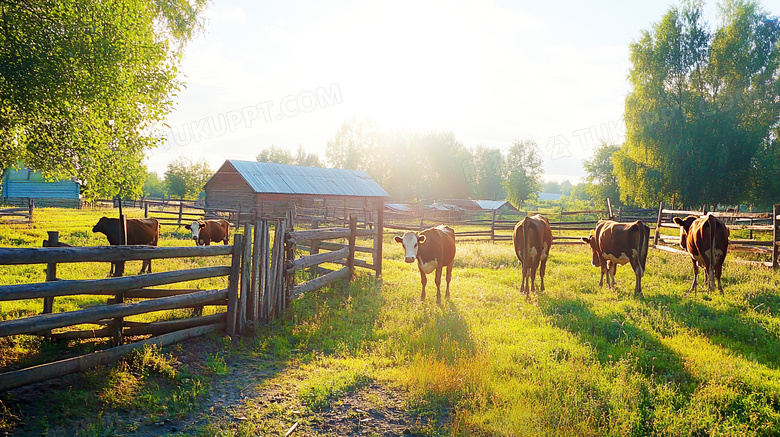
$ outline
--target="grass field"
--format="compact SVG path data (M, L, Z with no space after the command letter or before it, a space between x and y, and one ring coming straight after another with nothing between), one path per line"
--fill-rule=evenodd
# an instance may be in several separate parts
M692 273L687 257L651 250L643 283L644 299L633 299L633 274L628 267L618 268L616 291L598 288L598 270L590 265L590 255L584 246L554 246L547 269L546 290L527 301L517 292L522 278L510 243L463 242L458 245L450 299L437 306L430 279L427 301L419 301L420 284L416 266L404 263L401 248L386 237L383 282L378 284L365 274L350 283L311 293L295 301L287 318L235 343L214 335L200 365L189 365L181 358L182 346L140 353L111 368L93 371L59 393L41 397L35 415L20 410L18 398L3 395L2 423L47 435L135 435L145 422L199 416L198 422L177 432L189 435L282 435L297 422L296 435L326 435L323 415L349 398L378 385L401 395L400 408L416 421L407 430L413 435L500 436L537 435L772 436L780 431L780 295L777 276L770 270L725 261L723 284L726 294L687 293ZM235 390L241 392L226 414L214 414L214 395L221 381L237 378L239 370L252 378ZM0 246L39 244L57 220L15 236L0 224ZM85 225L72 226L61 241L98 244ZM43 275L35 269L31 271L3 271L0 281L9 283ZM179 234L164 235L164 245L187 244ZM98 264L96 275L105 275L109 265ZM386 401L379 397L373 401L380 410ZM5 317L14 310L4 305L0 310Z

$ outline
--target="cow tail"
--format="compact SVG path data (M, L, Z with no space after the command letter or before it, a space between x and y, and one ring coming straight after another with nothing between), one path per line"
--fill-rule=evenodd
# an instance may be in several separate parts
M524 260L523 265L523 276L524 278L529 275L530 271L529 260L529 242L528 235L529 221L527 216L523 223L523 235L524 241L523 256Z
M641 229L640 248L639 252L641 257L640 260L640 264L643 275L646 268L646 261L648 253L649 241L649 227L643 223L642 223Z
M712 283L714 283L714 271L716 262L715 257L715 245L716 241L715 239L717 220L712 214L709 214L708 219L710 238L710 251L708 271L709 278Z

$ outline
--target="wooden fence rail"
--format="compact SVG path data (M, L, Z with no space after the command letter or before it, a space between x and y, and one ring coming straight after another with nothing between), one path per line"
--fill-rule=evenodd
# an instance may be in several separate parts
M27 207L0 208L0 218L5 217L19 218L24 219L20 222L32 223L34 214L35 204L33 199L29 199L29 203Z

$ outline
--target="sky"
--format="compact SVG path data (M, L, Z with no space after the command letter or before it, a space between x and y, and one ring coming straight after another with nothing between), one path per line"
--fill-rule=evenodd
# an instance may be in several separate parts
M485 146L507 150L514 140L535 140L543 156L544 179L577 182L585 175L582 164L601 141L620 143L624 135L623 115L625 98L629 92L629 45L658 22L675 2L621 0L503 1L461 0L439 1L258 1L214 0L207 14L207 31L188 45L180 70L186 86L175 96L176 106L168 118L167 143L148 153L146 166L162 175L169 162L183 155L195 160L205 158L214 171L227 159L253 160L260 151L273 145L295 152L299 146L324 158L326 145L346 119L372 120L382 129L421 132L449 131L466 147ZM705 18L714 27L717 23L717 3L705 3ZM780 12L780 0L762 3L773 15Z

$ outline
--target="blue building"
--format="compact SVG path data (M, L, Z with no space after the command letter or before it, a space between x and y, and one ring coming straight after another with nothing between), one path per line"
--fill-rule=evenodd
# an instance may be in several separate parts
M0 191L0 201L7 204L26 204L29 199L33 199L38 206L45 206L79 207L80 203L80 184L73 179L51 180L46 180L40 172L33 171L23 166L17 169L5 169L2 175L2 191Z

